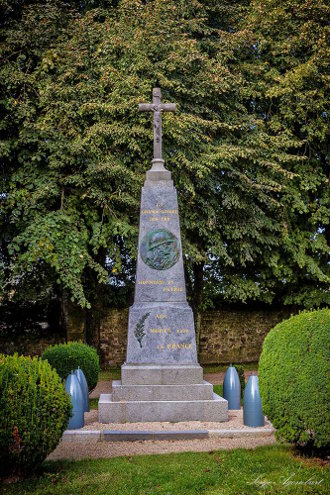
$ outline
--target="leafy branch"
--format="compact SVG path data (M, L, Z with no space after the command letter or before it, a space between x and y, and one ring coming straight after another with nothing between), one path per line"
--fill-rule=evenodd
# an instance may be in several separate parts
M151 313L146 313L140 318L136 326L134 333L134 335L138 341L140 345L140 348L142 348L142 340L146 334L144 330L144 325L146 320L150 314Z

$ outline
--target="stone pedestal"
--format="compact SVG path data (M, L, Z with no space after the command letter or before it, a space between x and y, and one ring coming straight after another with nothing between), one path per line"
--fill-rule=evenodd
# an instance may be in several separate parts
M122 365L122 381L113 381L112 388L112 394L102 394L99 403L99 421L105 423L143 422L162 421L172 422L191 421L219 422L228 420L227 407L227 401L213 393L213 385L203 380L202 368L198 365Z
M193 313L187 302L186 298L177 197L171 178L171 174L157 163L147 174L147 179L142 190L138 249L137 274L134 303L129 312L127 355L126 363L122 367L122 380L113 382L113 394L102 394L99 403L99 421L105 423L165 421L173 422L188 421L199 421L216 422L228 420L227 401L213 393L212 385L204 381L202 369L197 361L197 357Z

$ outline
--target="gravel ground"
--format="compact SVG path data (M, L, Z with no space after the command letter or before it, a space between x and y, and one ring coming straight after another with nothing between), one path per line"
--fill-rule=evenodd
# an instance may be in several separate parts
M125 442L101 442L95 443L81 442L61 442L57 448L48 456L47 460L70 459L76 460L89 458L91 459L152 454L159 454L183 452L195 452L234 449L239 448L252 449L259 446L277 443L273 435L266 437L225 439L213 438L201 440L165 441L147 441Z
M218 438L172 441L146 441L124 442L90 442L89 440L76 442L60 442L59 446L48 456L48 460L69 459L78 460L88 458L108 458L120 456L126 456L195 451L193 452L241 448L252 449L259 446L277 443L273 434L265 437L229 438ZM117 424L112 423L102 424L97 422L98 414L97 409L85 414L85 430L134 430L139 431L143 430L156 431L202 429L213 430L230 429L234 430L238 428L249 430L254 430L243 425L243 409L239 411L229 411L229 421L220 423L200 422L201 421L173 423L164 422ZM112 381L99 381L89 398L98 398L101 393L112 393ZM223 372L205 374L203 379L213 384L222 384L224 376ZM252 372L248 370L245 374L246 381ZM265 422L265 428L271 427L270 422Z
M197 421L173 423L169 422L156 422L134 423L108 423L106 424L97 422L98 416L98 410L93 410L88 413L85 413L85 425L81 430L125 430L136 431L147 430L151 431L186 430L206 429L208 430L233 429L243 429L249 431L253 431L253 428L243 425L243 409L239 410L231 411L228 412L229 420L228 422L205 422ZM267 429L271 427L271 424L267 421L264 428Z

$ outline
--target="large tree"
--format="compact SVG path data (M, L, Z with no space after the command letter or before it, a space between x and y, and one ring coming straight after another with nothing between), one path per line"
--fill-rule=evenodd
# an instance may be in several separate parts
M262 124L261 129L265 137L263 141L269 149L278 154L278 160L293 177L283 185L279 194L283 224L277 249L273 252L270 262L270 271L262 270L267 277L275 299L283 303L310 307L330 303L329 285L330 281L330 266L329 262L330 242L329 220L330 216L329 171L327 143L329 139L328 114L329 92L328 68L329 50L327 42L329 31L328 21L329 7L323 0L310 1L306 0L256 0L251 3L243 25L252 33L253 47L245 60L242 55L242 70L251 85L251 97L247 102L255 116ZM278 152L279 144L288 151L285 156Z
M288 219L291 214L290 227L301 231L292 210L298 200L300 183L294 181L302 159L296 136L270 129L261 104L266 84L263 76L260 91L254 75L257 66L256 39L261 32L252 25L253 13L245 25L241 24L246 2L179 2L172 0L137 1L125 0L115 7L110 3L98 8L79 12L80 6L52 2L34 3L4 25L3 31L1 81L3 92L2 156L4 172L2 260L6 291L27 297L27 287L34 289L47 286L65 301L70 297L83 307L95 307L110 277L114 285L128 285L134 271L137 237L139 195L152 155L152 130L149 116L138 114L138 102L150 100L152 86L160 85L165 100L177 103L178 113L164 116L164 158L178 188L187 280L195 310L217 298L232 301L256 300L270 302L281 292L286 277L285 256L291 275L297 269L293 261L297 244L289 250ZM261 72L264 77L266 60L260 60Z

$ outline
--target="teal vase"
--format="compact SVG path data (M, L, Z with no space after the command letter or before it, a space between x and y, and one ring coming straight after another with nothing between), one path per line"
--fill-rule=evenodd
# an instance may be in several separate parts
M231 364L225 375L223 383L223 396L228 402L228 410L239 410L241 406L240 403L241 391L241 387L239 377L237 372L235 368Z
M76 375L72 372L68 376L65 383L65 388L71 399L72 409L72 415L69 421L67 429L76 429L80 428L84 426L84 399L82 390L80 384Z
M243 405L243 417L244 425L253 427L257 427L264 426L264 417L262 411L262 405L261 398L259 390L259 386L258 377L254 375L251 375L246 386L244 394Z
M89 394L87 381L83 372L81 368L78 365L78 369L75 370L75 374L78 380L81 387L83 393L84 403L84 412L88 412L90 411L89 400Z

